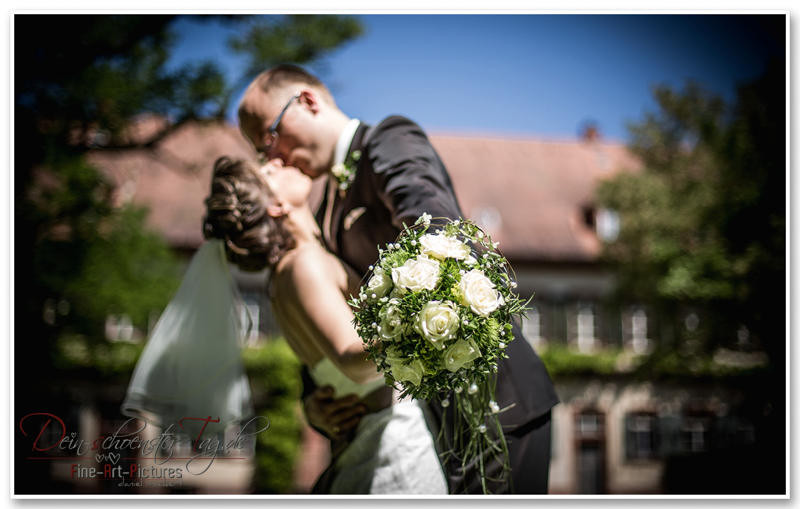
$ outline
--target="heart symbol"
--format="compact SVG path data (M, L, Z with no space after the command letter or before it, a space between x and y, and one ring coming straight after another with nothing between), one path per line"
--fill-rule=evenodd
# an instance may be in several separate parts
M95 457L97 463L102 463L105 459L106 458L105 454L97 454Z
M106 457L111 463L115 465L119 460L120 458L120 453L108 453Z

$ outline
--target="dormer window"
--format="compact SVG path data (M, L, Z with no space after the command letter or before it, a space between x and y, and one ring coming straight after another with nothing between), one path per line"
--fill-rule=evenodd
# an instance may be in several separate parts
M612 242L616 240L619 235L620 229L620 220L617 212L606 208L597 208L593 206L583 206L582 211L583 219L586 226L595 232L599 239L605 242Z

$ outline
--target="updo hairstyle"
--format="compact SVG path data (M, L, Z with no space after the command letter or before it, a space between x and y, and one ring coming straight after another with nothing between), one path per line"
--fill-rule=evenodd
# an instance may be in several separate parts
M268 266L272 267L278 262L285 252L293 247L292 240L282 227L280 218L273 218L266 212L271 192L257 174L257 169L250 163L244 160L234 160L224 156L215 161L212 179L210 196L205 200L206 210L203 225L204 238L218 238L224 240L227 259L241 269L247 271L258 271Z

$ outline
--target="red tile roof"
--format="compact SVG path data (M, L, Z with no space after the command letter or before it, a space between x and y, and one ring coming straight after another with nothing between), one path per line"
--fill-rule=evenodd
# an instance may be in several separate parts
M116 199L119 204L130 201L140 205L146 205L150 210L149 225L165 236L169 243L177 247L197 247L202 241L201 225L205 207L203 202L209 191L211 174L214 161L222 155L237 157L253 157L252 149L236 128L228 125L212 124L187 124L178 129L162 141L156 149L138 149L119 152L111 151L95 151L89 154L89 160L103 170L113 181L117 189Z
M600 245L596 235L584 221L583 207L590 205L596 181L619 171L636 171L641 165L621 144L598 141L546 141L534 138L516 139L471 136L431 135L431 140L451 174L456 192L465 214L485 226L494 239L500 242L500 249L511 259L537 261L591 261L598 255ZM221 155L253 158L255 154L234 125L223 124L188 124L171 133L155 150L140 149L122 152L94 151L89 158L116 183L118 203L132 201L150 208L149 224L176 247L196 247L202 240L200 227L204 210L203 201L208 191L213 162ZM312 200L314 206L322 193L318 181ZM139 133L148 132L145 125L136 127Z
M546 141L539 139L510 139L433 135L431 140L451 174L456 192L465 214L484 226L508 257L519 260L585 261L594 259L600 251L600 243L593 230L585 223L583 209L592 205L592 197L597 181L622 170L632 171L641 167L638 161L619 143L571 141Z

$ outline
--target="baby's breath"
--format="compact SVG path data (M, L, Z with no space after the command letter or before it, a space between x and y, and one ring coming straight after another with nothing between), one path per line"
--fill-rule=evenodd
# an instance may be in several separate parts
M441 401L443 407L452 408L455 426L466 431L466 442L459 444L445 455L464 462L471 454L489 450L504 454L502 463L507 466L507 451L502 433L489 431L500 430L494 393L495 374L509 342L513 340L511 321L514 316L525 314L527 302L519 299L507 260L497 250L498 244L470 220L437 218L424 213L411 227L403 225L403 230L396 240L386 246L379 246L379 258L371 267L364 281L369 279L378 268L391 278L392 270L421 255L420 238L427 233L441 232L465 244L472 254L464 260L438 255L439 274L434 288L415 291L395 287L382 299L365 299L365 287L349 302L354 310L356 329L363 340L368 357L373 360L387 382L401 391L401 396L432 401ZM418 322L421 309L432 301L437 301L455 310L458 316L456 333L435 345L426 339ZM480 310L487 315L476 314L459 285L468 272L478 270L484 275L489 294L496 292L497 300ZM391 302L397 306L397 311L406 325L401 333L385 343L374 332L381 322L381 310ZM411 366L418 360L422 365L421 380L418 386L407 380L396 380L393 375L393 362ZM467 352L475 347L480 355L461 356L461 361L452 364L452 356ZM448 351L451 356L450 365L455 372L445 369L444 356ZM390 344L393 357L386 356ZM486 422L491 424L487 431Z

